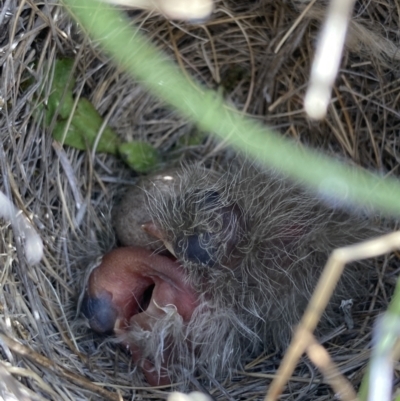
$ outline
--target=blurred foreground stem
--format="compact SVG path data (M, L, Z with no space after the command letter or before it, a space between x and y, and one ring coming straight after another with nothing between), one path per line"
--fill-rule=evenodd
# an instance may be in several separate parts
M289 140L275 133L253 120L242 117L239 113L229 109L218 94L193 83L189 84L186 78L170 60L152 44L136 29L132 29L125 14L112 7L103 4L95 0L64 0L71 12L93 39L99 42L107 53L114 57L115 61L150 90L154 94L180 111L182 115L197 123L202 130L212 132L223 139L229 139L229 143L237 149L294 178L299 179L310 188L329 200L334 199L347 203L351 202L367 206L372 206L383 212L400 215L400 182L392 178L381 179L360 169L351 168L315 151L299 147Z
M399 359L399 346L396 347L396 342L398 343L400 336L400 278L398 278L394 294L388 308L384 315L375 322L376 326L374 332L373 347L372 356L360 387L358 397L362 401L370 400L372 396L374 401L376 397L369 395L369 390L374 386L382 385L382 381L391 379L378 377L370 374L372 362L379 365L374 368L379 372L390 371L389 375L393 375L393 361ZM384 397L381 389L379 399L384 401L388 399ZM391 386L387 390L388 394L392 390ZM395 400L400 401L400 395ZM390 394L387 396L390 398Z

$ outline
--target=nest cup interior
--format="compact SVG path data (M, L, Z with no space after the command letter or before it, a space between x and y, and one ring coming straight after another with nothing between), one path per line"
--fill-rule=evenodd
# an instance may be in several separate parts
M53 142L51 127L44 127L42 106L49 95L54 64L59 57L70 57L75 60L74 73L76 80L74 96L87 97L123 141L138 139L152 144L163 156L166 164L186 160L206 160L210 165L234 157L231 150L216 144L216 140L206 135L197 141L199 130L116 66L101 50L96 42L90 42L61 6L47 1L6 1L0 14L0 108L0 188L32 222L44 242L44 257L39 264L30 267L25 260L22 241L15 237L8 222L0 218L0 381L19 398L62 400L157 398L164 397L172 388L156 389L146 386L129 353L112 341L105 341L90 330L82 317L77 315L77 307L85 278L99 256L112 249L116 243L111 221L111 210L121 188L135 184L137 175L119 158L105 154L82 151ZM127 11L133 25L138 27L191 77L211 89L221 91L228 103L297 142L369 169L396 176L399 157L397 100L399 89L398 60L400 56L397 38L399 11L395 2L357 1L350 25L341 67L333 91L333 99L324 122L313 122L303 112L303 100L314 54L314 44L326 10L325 3L316 3L297 21L307 5L302 1L232 1L218 2L211 19L200 25L172 22L148 12ZM386 309L393 290L396 262L390 256L376 268L379 279L370 287L371 298L354 314L355 328L341 335L333 334L324 339L324 345L335 360L339 360L351 383L358 388L366 365L374 318ZM221 382L209 380L203 371L192 382L190 389L206 388L216 399L262 399L271 380L259 373L275 374L282 356L274 353L245 363L246 369ZM283 395L291 401L304 392L309 400L321 400L334 395L328 385L322 383L321 373L307 362L301 362L295 372L296 377L317 377L313 384L294 379ZM145 309L152 283L144 290L140 308Z

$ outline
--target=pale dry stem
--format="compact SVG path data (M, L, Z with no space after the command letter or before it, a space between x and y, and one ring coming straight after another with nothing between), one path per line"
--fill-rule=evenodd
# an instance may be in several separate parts
M292 342L287 350L274 380L271 385L265 398L265 401L275 401L281 393L284 385L288 381L294 370L299 359L311 342L310 337L315 329L317 324L331 297L346 264L355 261L379 256L400 249L400 232L395 232L375 239L346 247L340 248L333 251L327 263L303 317L295 331Z

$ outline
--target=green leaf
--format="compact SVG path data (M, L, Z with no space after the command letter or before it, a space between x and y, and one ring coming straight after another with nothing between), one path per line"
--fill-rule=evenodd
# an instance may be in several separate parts
M77 104L76 110L65 138L63 138L67 123L67 120L58 121L53 132L53 137L62 143L81 150L93 149L94 144L99 131L103 123L103 119L99 114L90 101L84 98L80 98ZM97 144L96 151L116 155L118 151L119 140L116 134L108 125L104 130Z
M148 143L139 141L132 141L120 145L119 150L121 156L124 161L134 170L141 173L145 173L150 171L154 169L160 161L159 155L156 149Z
M178 149L179 148L184 147L197 146L201 145L204 141L206 137L206 133L200 130L193 130L192 132L179 138L176 145Z
M65 131L67 126L67 120L57 121L52 134L55 139L63 144L82 150L86 150L88 148L88 144L85 140L85 138L80 129L78 129L71 121L71 123L66 134L65 135Z
M58 115L65 120L72 112L74 102L73 95L73 88L75 84L75 79L72 74L74 59L60 59L55 62L54 73L52 84L51 93L48 99L45 120L45 125L49 127L56 111L58 108Z
M53 80L52 87L57 91L62 91L66 88L67 91L72 91L75 85L75 79L72 74L73 67L74 63L74 59L65 58L56 60Z

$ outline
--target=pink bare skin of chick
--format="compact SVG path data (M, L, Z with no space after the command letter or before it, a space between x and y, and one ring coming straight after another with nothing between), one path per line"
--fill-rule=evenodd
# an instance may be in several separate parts
M133 323L140 326L143 330L151 332L153 323L165 315L164 307L174 305L178 314L182 317L184 324L191 319L194 310L198 305L198 297L196 293L185 281L181 266L174 260L162 255L157 255L150 251L139 247L121 247L107 253L102 259L101 264L92 271L89 279L83 304L83 312L89 320L91 328L100 334L107 334L113 332L122 339ZM153 363L147 359L143 359L140 348L132 342L127 341L123 344L128 345L135 363L142 367L145 376L150 385L162 385L170 383L169 375L156 372ZM168 356L165 355L162 370L166 373Z

